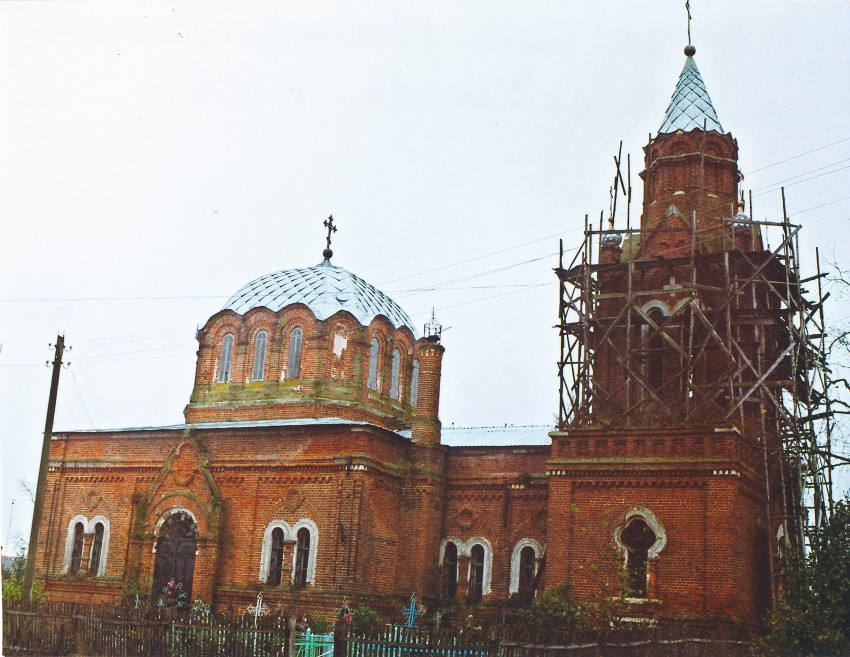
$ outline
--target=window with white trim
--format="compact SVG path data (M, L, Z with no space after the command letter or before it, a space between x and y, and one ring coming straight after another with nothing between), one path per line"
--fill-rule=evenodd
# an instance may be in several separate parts
M272 530L269 563L269 571L266 583L272 586L276 586L281 583L283 568L284 532L281 527L276 527Z
M305 527L301 527L296 534L295 559L295 570L293 584L294 588L303 588L307 585L308 579L308 572L310 557L310 546L311 538L309 530Z
M217 381L220 383L226 383L230 381L231 373L231 367L234 339L233 334L228 333L223 337L221 347L221 355Z
M266 331L259 331L255 337L254 346L254 354L252 372L252 381L260 381L264 380L267 345L268 336Z
M72 574L77 574L80 570L82 559L84 539L84 523L79 521L74 525L73 536L73 546L71 556L69 572Z
M517 542L512 551L509 593L518 595L524 602L530 602L534 597L536 593L537 578L539 565L543 549L535 539L525 538Z
M105 526L103 522L97 522L94 527L94 531L90 553L89 568L89 572L94 575L99 575L101 567L103 554L105 546Z
M445 544L444 550L442 567L443 583L442 587L443 593L443 597L447 599L455 599L457 591L458 567L458 547L454 542L450 541Z
M293 551L292 574L292 583L294 588L301 588L311 585L315 585L315 576L317 557L318 533L317 526L311 519L301 519L292 527L292 538L295 542Z
M480 544L474 544L470 550L470 559L468 585L468 597L471 603L477 603L482 599L483 595L484 570L485 566L485 548Z
M288 577L289 568L285 566L287 544L291 543L292 532L290 527L286 522L279 520L274 520L266 528L264 534L261 553L259 580L271 586L278 586L284 580L284 576Z
M650 597L652 587L650 573L650 564L665 547L667 538L664 528L655 516L647 509L639 507L628 512L625 517L625 522L615 530L614 540L624 554L624 570L623 595L628 598L646 599Z

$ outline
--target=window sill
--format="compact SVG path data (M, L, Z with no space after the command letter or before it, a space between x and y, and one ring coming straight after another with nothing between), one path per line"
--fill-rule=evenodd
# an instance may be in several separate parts
M609 600L616 602L621 602L632 605L661 605L661 600L652 598L624 597L614 597Z

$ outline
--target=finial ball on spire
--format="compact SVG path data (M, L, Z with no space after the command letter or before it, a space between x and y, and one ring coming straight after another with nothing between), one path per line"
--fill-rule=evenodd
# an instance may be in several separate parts
M333 251L331 249L327 248L323 250L323 255L324 259L329 260L330 260L333 255Z
M686 56L691 57L695 54L696 50L694 46L689 44L689 45L685 47L684 52Z

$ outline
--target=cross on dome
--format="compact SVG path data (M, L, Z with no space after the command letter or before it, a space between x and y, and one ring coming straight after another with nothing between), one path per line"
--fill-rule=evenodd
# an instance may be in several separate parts
M332 233L337 232L337 227L333 225L333 217L331 214L328 219L323 222L323 224L328 230L326 248L323 252L323 256L325 260L329 260L333 256L333 252L330 247L331 245Z

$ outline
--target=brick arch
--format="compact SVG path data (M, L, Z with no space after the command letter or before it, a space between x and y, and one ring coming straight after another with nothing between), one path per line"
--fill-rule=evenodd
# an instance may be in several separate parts
M233 373L236 362L236 348L239 338L239 328L241 316L230 310L225 310L211 317L203 328L198 331L197 337L199 344L198 356L196 370L195 386L210 384L215 384L218 370L221 352L221 341L226 333L232 333L234 337L234 349L231 358L231 374Z
M218 487L208 468L209 456L199 439L188 436L180 440L169 453L163 466L142 500L147 532L151 532L160 514L172 506L184 506L195 514L199 530L203 535L217 536L222 496Z
M675 138L663 147L664 155L675 155L686 154L695 151L695 146L691 140L684 135L680 135Z
M237 338L242 318L242 316L231 310L224 310L211 317L201 331L207 343L211 346L220 343L221 339L226 332L232 332Z
M112 517L114 510L114 502L108 499L99 488L93 487L86 492L82 493L76 497L71 507L75 513L81 513L88 516L97 515L103 515L108 517Z
M363 385L368 387L368 381L370 365L370 357L371 343L373 338L377 339L379 345L377 371L378 383L377 390L382 395L388 394L389 384L389 371L393 340L393 326L385 316L377 315L370 323L365 332L366 353L364 371L362 381Z
M277 323L277 314L265 307L257 307L247 312L243 319L244 343L244 377L246 382L251 382L252 376L256 345L256 337L261 331L265 331L267 335L263 380L275 380L279 376L278 364L275 356L279 351L275 342Z
M313 339L317 332L319 322L310 308L304 304L299 303L287 306L280 311L276 332L274 340L279 361L278 376L280 380L286 379L289 360L290 337L292 332L295 328L302 328L302 340L299 379L315 377L316 372L315 363L309 358L305 358L308 352L308 342Z
M398 401L404 403L409 403L409 389L412 363L414 359L414 336L408 327L403 326L396 329L393 333L393 348L399 350L400 355L399 378L399 394ZM390 368L392 361L392 348L390 351Z
M525 537L533 537L539 532L546 530L540 527L540 518L545 518L548 514L548 510L546 505L542 504L533 508L531 513L526 514L522 521L516 524L512 529L510 533L510 542L513 543ZM539 539L542 545L545 541L544 539Z
M270 523L276 520L286 521L291 525L300 518L317 518L321 516L300 486L289 485L287 489L282 491L283 495L274 499L268 500L258 513L258 526L256 530L263 529Z
M210 510L196 494L184 490L166 494L150 509L146 521L146 530L155 540L162 524L168 517L179 511L186 511L192 516L198 529L199 536L206 536L211 533Z

